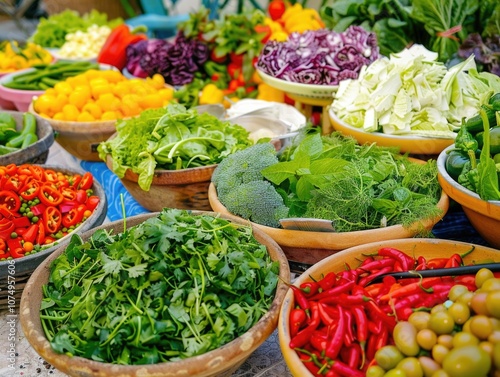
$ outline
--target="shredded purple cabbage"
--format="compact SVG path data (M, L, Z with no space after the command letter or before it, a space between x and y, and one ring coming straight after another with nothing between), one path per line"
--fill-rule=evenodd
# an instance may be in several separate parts
M179 86L193 82L195 72L199 71L209 56L209 48L205 43L199 40L185 37L183 33L179 32L174 40L170 41L161 39L151 39L138 42L127 47L127 63L126 67L129 72L135 76L142 77L152 76L157 73L161 74L165 79L165 83L175 86Z
M281 42L270 40L264 46L258 58L256 67L271 76L288 81L307 84L336 85L343 79L357 78L362 66L368 65L379 57L379 50L375 33L368 32L359 26L351 26L346 31L339 33L325 29L290 34L287 41Z

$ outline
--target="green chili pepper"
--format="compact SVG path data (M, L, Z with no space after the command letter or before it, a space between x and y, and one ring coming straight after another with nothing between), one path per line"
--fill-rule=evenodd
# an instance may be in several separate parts
M456 137L455 142L455 147L467 153L469 150L476 151L478 148L478 141L474 137L468 130L466 123L461 126L461 127Z
M7 147L14 147L18 148L21 147L27 135L32 134L36 136L37 124L36 119L34 115L30 113L23 113L23 128L20 134L16 137L9 140L6 144Z

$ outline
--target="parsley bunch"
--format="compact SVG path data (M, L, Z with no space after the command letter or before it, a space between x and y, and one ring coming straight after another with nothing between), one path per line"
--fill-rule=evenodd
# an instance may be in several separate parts
M267 312L274 297L280 265L271 260L266 248L254 238L251 227L243 226L209 215L194 215L185 210L165 209L159 214L121 233L114 235L105 230L96 231L86 243L76 234L66 249L51 265L49 283L44 286L40 317L45 334L54 351L114 364L148 364L178 360L201 354L220 347L246 332Z

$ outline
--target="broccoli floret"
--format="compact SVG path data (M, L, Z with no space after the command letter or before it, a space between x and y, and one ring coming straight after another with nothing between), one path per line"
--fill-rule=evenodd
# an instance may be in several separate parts
M270 182L262 180L254 180L254 181L243 183L229 192L225 197L224 204L229 211L234 214L242 217L256 223L276 228L280 226L279 219L288 217L289 208L285 206L283 199Z
M274 146L269 143L261 143L236 152L223 159L215 169L211 179L216 187L219 200L232 213L259 224L275 227L279 227L279 219L287 217L289 209L285 205L283 199L272 184L263 177L261 171L265 168L279 162Z
M278 162L276 151L274 147L271 143L260 143L234 153L224 158L218 165L214 171L211 179L217 189L219 200L224 203L226 195L234 189L242 184L256 180L262 180L264 179L261 173L263 169Z

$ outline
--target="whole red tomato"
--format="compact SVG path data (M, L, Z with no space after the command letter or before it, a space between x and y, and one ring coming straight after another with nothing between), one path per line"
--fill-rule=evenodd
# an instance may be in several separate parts
M272 20L277 20L281 18L284 13L286 9L286 6L283 0L272 0L269 4L268 8L268 12Z

